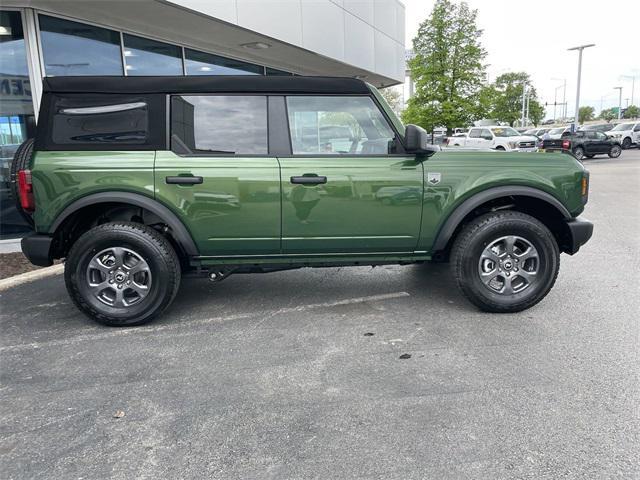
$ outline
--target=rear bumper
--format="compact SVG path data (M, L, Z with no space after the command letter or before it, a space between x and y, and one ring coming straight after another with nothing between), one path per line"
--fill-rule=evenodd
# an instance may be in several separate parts
M580 248L583 245L591 238L594 226L591 222L581 217L577 217L566 222L570 232L570 242L565 251L571 255L575 254Z
M39 266L49 266L53 264L51 256L51 247L53 239L51 236L34 233L24 237L21 241L21 247L24 254L32 264Z

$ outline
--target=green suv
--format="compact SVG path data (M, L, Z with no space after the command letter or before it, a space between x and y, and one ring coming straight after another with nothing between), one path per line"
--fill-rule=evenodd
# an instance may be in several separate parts
M22 249L33 264L45 266L64 257L66 286L73 301L84 312L101 323L118 326L144 324L165 310L176 296L182 274L204 275L217 282L234 273L269 272L294 268L419 263L430 261L450 261L457 284L471 302L489 312L516 312L535 305L550 291L558 273L560 252L574 254L592 235L593 224L579 218L588 197L588 172L572 155L489 152L439 152L429 144L425 130L413 125L403 126L375 88L357 79L309 77L246 77L46 77L36 138L21 145L12 167L17 205L36 231L22 240Z

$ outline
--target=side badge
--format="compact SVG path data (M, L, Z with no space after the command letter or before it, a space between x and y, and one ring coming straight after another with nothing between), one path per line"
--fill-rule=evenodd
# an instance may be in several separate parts
M427 182L432 185L437 185L441 180L441 173L432 172L428 172L427 175Z

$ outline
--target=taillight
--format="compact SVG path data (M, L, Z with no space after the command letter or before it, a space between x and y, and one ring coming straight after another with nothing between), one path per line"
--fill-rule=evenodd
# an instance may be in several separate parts
M18 173L18 188L20 204L23 210L29 212L33 212L35 209L35 201L33 193L32 179L31 170L20 170Z
M571 144L570 140L563 140L562 143L562 148L565 150L569 150L571 146Z

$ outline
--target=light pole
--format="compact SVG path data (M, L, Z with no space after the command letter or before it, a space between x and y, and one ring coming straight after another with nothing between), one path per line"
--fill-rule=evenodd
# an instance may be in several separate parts
M551 80L558 81L562 81L563 83L562 85L557 87L556 90L561 87L563 88L562 108L561 110L562 114L562 118L566 118L566 82L567 84L566 78L560 79L562 78L551 78ZM554 121L555 119L555 113L554 115Z
M618 115L618 119L620 120L622 117L621 107L622 103L622 86L618 86L620 87L615 87L613 88L619 90L619 96Z
M521 123L521 127L525 127L525 108L526 100L527 86L526 82L523 82L523 87L522 104Z
M628 75L621 75L620 78L623 79L628 79L630 78L632 82L631 91L631 105L634 105L634 98L635 78L635 74L634 76Z
M580 89L581 77L582 58L583 50L587 48L595 46L595 44L587 44L579 46L568 49L569 51L578 50L579 54L578 65L577 86L576 93L576 104L575 109L574 120L571 126L571 131L572 133L576 131L576 126L578 122L579 118Z

